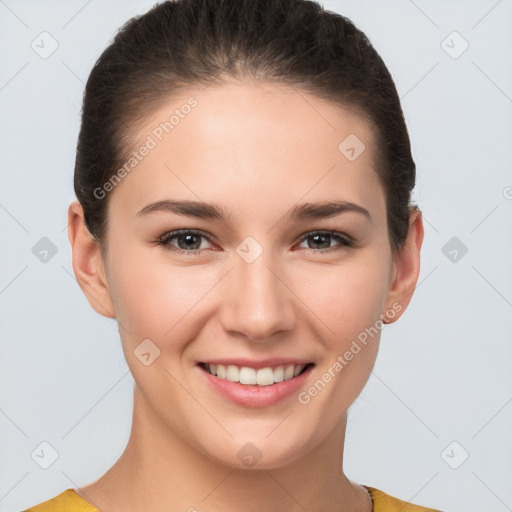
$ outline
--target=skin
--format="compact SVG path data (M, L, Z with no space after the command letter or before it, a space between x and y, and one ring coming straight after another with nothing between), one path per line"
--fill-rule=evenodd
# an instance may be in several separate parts
M69 239L72 246L74 272L93 309L104 316L118 320L124 353L135 381L132 431L124 453L103 477L76 492L103 511L212 511L371 511L371 501L365 489L346 478L342 468L347 412L369 379L378 351L380 332L306 405L299 403L296 394L271 407L249 408L233 404L213 391L200 376L197 361L234 356L253 359L276 356L301 357L316 363L303 389L310 387L350 346L360 333L397 304L401 309L387 323L395 322L407 308L418 278L423 229L420 211L412 210L407 241L401 250L393 253L388 235L384 192L373 166L374 137L371 127L362 117L311 95L283 86L232 81L223 85L191 90L170 100L134 132L137 149L154 127L193 95L199 103L109 194L108 250L104 261L97 244L85 227L82 208L76 201L69 206ZM150 203L165 199L183 199L217 203L232 214L228 224L160 211L138 217L137 212ZM350 210L329 219L286 222L283 215L297 203L347 200L368 209L371 219ZM201 253L194 255L175 253L154 241L175 229L198 229L212 236L213 241L198 237ZM350 134L356 134L367 148L355 161L349 161L337 147ZM249 235L264 249L260 257L250 264L238 255L236 248ZM160 356L147 367L133 354L143 339L150 339L160 350ZM302 238L313 230L338 231L355 239L355 246L347 247L332 239ZM236 454L250 441L261 451L261 459L251 469L243 465ZM187 245L174 237L172 246L186 250Z

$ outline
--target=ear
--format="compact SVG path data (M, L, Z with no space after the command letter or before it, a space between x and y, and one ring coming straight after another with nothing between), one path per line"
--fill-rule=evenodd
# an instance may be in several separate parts
M396 321L401 316L408 306L414 292L420 271L420 252L424 236L424 231L421 211L415 207L411 212L409 220L409 231L404 245L395 253L393 261L389 292L386 301L386 312L383 321L388 324Z
M94 310L103 316L110 318L116 317L107 282L105 265L101 254L99 242L93 237L86 226L83 209L79 202L75 201L68 207L68 238L72 247L72 266L78 283Z

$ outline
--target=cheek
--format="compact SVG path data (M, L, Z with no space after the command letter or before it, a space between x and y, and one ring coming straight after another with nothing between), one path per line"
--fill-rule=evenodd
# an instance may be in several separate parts
M382 326L381 316L388 290L388 261L383 258L381 262L373 256L366 261L362 258L352 264L315 273L314 285L309 279L309 285L302 288L301 296L308 297L306 306L320 318L322 335L317 337L323 340L325 352L320 362L321 380L325 383L328 390L318 402L316 406L329 405L329 411L323 411L334 422L339 411L346 410L359 394L366 383L376 359ZM323 384L319 383L319 389L323 389ZM312 390L313 395L318 391Z
M326 332L333 343L339 344L355 337L368 326L375 323L383 309L388 290L388 283L389 277L386 262L371 261L371 264L362 260L348 264L330 267L319 267L312 278L311 268L303 272L302 286L299 281L295 281L295 290L299 290L298 294L304 301L309 310L315 313L326 327Z
M162 255L159 248L132 250L127 248L120 252L119 264L113 266L109 276L109 284L117 315L118 322L124 327L123 338L126 342L130 338L130 344L138 343L147 338L154 340L159 346L168 345L171 339L173 347L187 335L183 332L193 319L193 314L201 308L200 301L215 285L218 280L217 272L196 266L181 266L166 260ZM159 258L155 257L157 251Z

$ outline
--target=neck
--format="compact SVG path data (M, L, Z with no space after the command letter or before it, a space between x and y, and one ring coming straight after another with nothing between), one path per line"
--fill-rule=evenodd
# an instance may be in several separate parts
M371 501L365 490L347 479L343 472L343 451L346 427L346 414L343 415L336 427L315 449L287 466L271 469L238 469L225 466L196 450L160 421L136 385L134 392L134 411L130 438L123 454L104 476L92 484L80 490L79 494L102 510L116 512L120 510L127 512L149 510L155 512L184 511L194 512L205 510L214 512L261 511L275 512L285 510L293 512L333 510L348 512L371 512Z

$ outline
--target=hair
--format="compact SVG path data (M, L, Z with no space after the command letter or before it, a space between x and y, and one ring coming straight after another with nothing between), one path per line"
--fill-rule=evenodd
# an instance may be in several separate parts
M93 66L85 88L75 164L74 187L77 198L83 208L87 228L105 252L108 206L108 197L98 198L94 191L103 186L127 160L134 130L171 97L191 88L214 83L220 85L230 79L289 85L357 113L369 121L376 140L374 151L375 169L385 194L388 233L392 249L397 250L403 246L408 233L411 210L411 193L415 183L415 164L412 157L408 132L394 82L386 66L363 32L344 16L325 10L316 2L308 0L170 0L157 4L146 13L132 18L124 24Z

